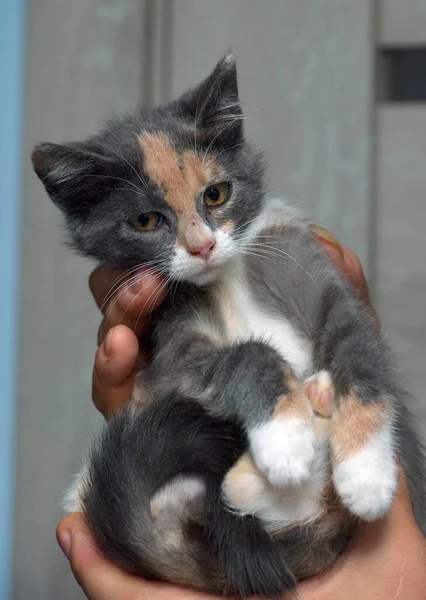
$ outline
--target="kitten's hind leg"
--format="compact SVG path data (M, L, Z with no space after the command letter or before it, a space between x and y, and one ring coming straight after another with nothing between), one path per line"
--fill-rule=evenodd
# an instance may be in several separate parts
M334 399L334 391L331 376L328 371L320 371L305 381L306 391L315 414L326 418L316 420L316 429L322 426L324 435L330 437L333 463L333 483L343 503L354 514L366 520L373 520L385 514L391 503L396 487L396 465L393 453L391 415L389 403L379 400L368 403L363 402L354 392L340 397L335 404Z
M332 419L331 442L333 469L333 480L336 490L345 506L354 514L366 520L373 520L384 516L389 509L396 491L397 481L397 466L395 458L395 443L393 439L392 410L385 398L368 403L363 402L353 390L338 400L338 407Z

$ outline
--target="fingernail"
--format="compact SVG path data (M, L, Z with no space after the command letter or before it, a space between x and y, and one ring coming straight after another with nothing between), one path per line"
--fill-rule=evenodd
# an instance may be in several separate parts
M105 355L109 358L112 356L112 348L113 346L112 341L114 333L112 328L107 334L103 342Z
M323 408L331 407L333 403L333 397L330 391L326 390L327 391L323 391L320 395L320 404L321 404Z
M311 225L311 229L316 236L329 243L335 247L343 258L343 248L335 237L329 232L325 229L318 225Z
M71 547L71 533L68 531L62 531L58 536L58 542L61 549L67 558L68 559L69 559Z
M306 389L307 395L309 400L312 401L315 399L317 392L317 387L318 387L316 383L312 382L313 383L309 383Z

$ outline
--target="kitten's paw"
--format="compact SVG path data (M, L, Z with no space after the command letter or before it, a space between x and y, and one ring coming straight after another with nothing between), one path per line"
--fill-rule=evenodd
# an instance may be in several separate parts
M330 418L332 415L334 404L334 389L330 373L324 370L316 373L304 381L305 392L315 413L324 418Z
M365 448L336 465L333 470L333 482L342 502L353 514L367 521L372 521L384 516L391 506L397 487L397 466L394 458L392 445L387 441L388 434L382 432L375 435Z
M289 418L274 419L256 428L249 432L250 445L254 460L259 470L265 474L271 484L275 486L297 485L309 478L311 465L315 455L315 443L316 439L311 420L296 417L287 417Z

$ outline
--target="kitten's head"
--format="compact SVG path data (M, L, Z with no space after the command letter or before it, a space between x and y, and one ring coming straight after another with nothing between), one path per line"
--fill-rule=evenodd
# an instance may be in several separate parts
M243 246L247 226L260 212L264 195L262 183L262 158L244 138L242 116L238 95L236 68L233 56L229 53L221 59L210 76L199 85L169 104L112 122L99 134L79 143L37 145L32 156L33 166L53 201L64 213L74 247L82 253L113 265L131 267L141 264L149 264L167 276L200 284L215 280L223 267L236 257Z

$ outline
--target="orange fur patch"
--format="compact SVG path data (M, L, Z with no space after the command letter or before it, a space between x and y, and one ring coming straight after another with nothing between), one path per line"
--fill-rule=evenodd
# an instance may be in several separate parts
M222 487L226 497L233 505L245 509L252 506L254 497L264 494L265 490L269 485L265 477L258 469L249 453L245 453L227 473L223 482Z
M281 396L277 399L277 403L273 415L273 419L282 419L290 417L298 417L302 419L311 418L311 411L309 403L305 394L303 386L299 379L288 373L284 373L285 385L289 388L289 393Z
M228 233L230 233L234 231L236 227L236 224L234 220L230 219L229 219L222 224L221 227L222 230Z
M146 133L139 136L139 141L143 154L145 174L163 191L165 199L178 216L178 243L187 248L192 248L203 243L206 238L206 226L196 209L196 197L201 191L216 175L220 169L211 161L204 161L192 151L177 152L164 132L158 133Z
M230 470L227 474L232 474L232 477L238 477L249 474L259 476L264 480L264 476L258 469L249 453L244 453L236 463Z
M336 460L340 461L361 450L367 445L374 435L378 433L385 425L389 423L389 415L385 400L365 405L355 394L351 394L346 397L341 398L339 402L338 409L333 416L331 433L334 456Z

